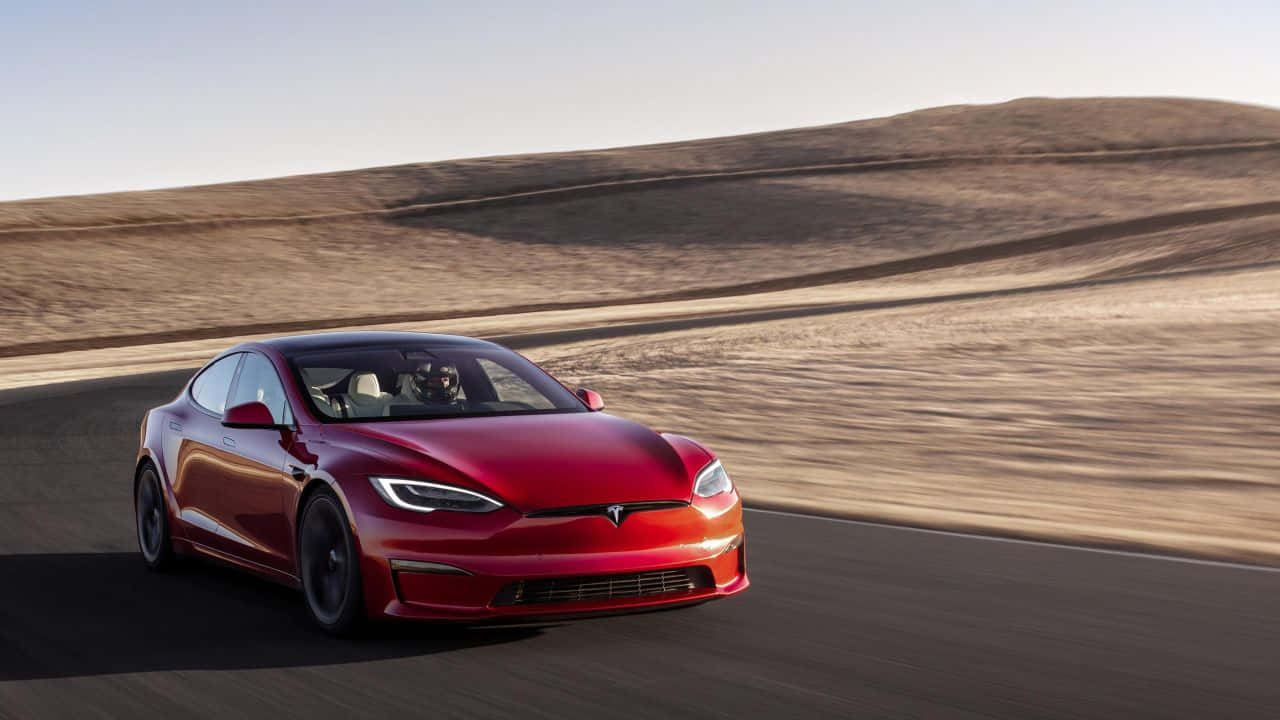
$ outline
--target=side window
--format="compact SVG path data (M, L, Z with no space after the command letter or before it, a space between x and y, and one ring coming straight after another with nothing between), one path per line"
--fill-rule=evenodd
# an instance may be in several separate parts
M234 374L243 353L235 353L219 360L207 368L196 378L191 387L191 395L195 402L202 407L216 413L221 414L225 411L227 397Z
M489 378L499 401L520 403L535 409L552 409L556 406L551 401L527 382L505 367L487 358L478 358L477 363Z
M246 353L245 361L231 399L228 404L232 407L250 402L261 402L269 408L276 423L287 424L292 421L288 408L287 398L274 366L266 357L255 352Z

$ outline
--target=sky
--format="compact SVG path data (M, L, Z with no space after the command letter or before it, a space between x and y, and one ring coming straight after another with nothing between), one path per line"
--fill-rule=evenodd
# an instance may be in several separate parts
M927 0L751 3L745 0L609 2L322 2L151 2L0 0L0 200L187 185L464 157L618 146L840 122L956 103L997 102L1025 96L1181 96L1223 99L1280 107L1280 3L1275 0L1204 2L1003 2Z

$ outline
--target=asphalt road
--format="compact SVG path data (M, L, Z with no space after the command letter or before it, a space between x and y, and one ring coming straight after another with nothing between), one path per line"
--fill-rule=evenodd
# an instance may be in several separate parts
M0 717L393 717L845 717L998 718L1280 717L1280 572L755 512L747 513L754 587L741 597L684 610L533 627L468 629L400 625L383 627L360 640L332 640L308 628L295 593L203 564L168 577L146 573L134 552L129 480L139 415L177 392L185 371L0 392L0 684Z

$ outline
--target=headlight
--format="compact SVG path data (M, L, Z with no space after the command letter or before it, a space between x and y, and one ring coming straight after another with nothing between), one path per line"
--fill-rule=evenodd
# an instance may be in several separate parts
M479 493L470 490L418 480L374 476L369 479L379 494L388 504L404 509L420 512L430 512L438 510L485 513L502 507L502 503Z
M732 482L718 459L710 463L699 472L695 482L694 493L700 497L707 498L729 491L733 488Z

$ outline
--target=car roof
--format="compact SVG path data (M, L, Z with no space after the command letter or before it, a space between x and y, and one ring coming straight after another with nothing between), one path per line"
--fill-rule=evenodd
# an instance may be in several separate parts
M288 336L259 341L258 344L270 347L287 357L310 352L363 347L398 347L407 344L423 345L435 347L483 347L492 348L498 346L487 341L462 336L412 332L374 331L320 333Z

